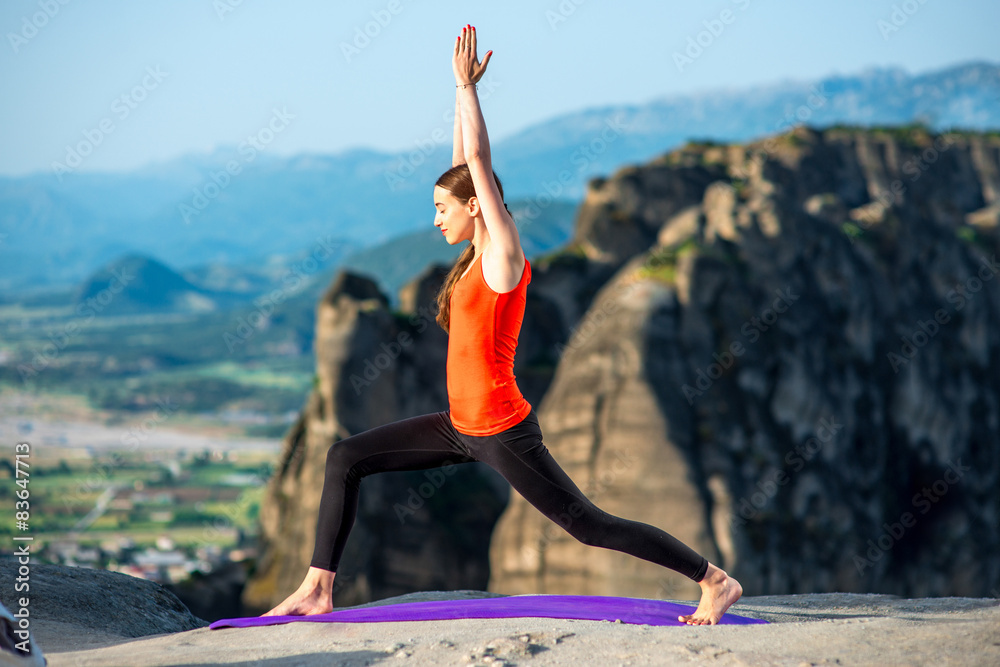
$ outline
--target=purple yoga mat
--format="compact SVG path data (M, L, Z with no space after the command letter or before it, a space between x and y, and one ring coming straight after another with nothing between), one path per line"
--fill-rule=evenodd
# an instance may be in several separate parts
M265 626L299 621L312 622L363 622L416 621L473 618L537 617L613 621L619 620L623 623L663 626L688 626L677 620L678 616L692 613L696 607L658 600L622 597L571 595L515 595L491 598L411 602L338 610L329 613L304 616L295 615L222 619L210 624L209 628ZM761 624L767 621L737 616L727 612L719 624L738 625Z

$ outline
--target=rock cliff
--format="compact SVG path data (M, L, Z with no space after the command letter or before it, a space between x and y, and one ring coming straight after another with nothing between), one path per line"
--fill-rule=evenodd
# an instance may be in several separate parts
M1000 582L1000 449L1000 301L997 222L1000 209L1000 136L958 133L932 136L919 128L870 130L801 128L748 145L690 145L642 167L623 169L607 180L594 182L581 210L575 243L592 261L618 267L570 338L538 413L548 448L580 486L606 511L661 526L740 578L748 594L832 591L867 591L911 595L985 595ZM649 562L581 545L514 494L493 536L490 591L643 595L695 595L694 584Z
M546 445L580 487L605 511L663 527L739 577L749 595L854 590L909 595L984 595L1000 585L1000 445L1000 290L996 278L1000 205L1000 137L994 134L930 134L922 128L801 128L745 145L694 144L590 183L572 243L561 253L536 259L515 367L520 388L539 414ZM362 484L362 504L338 581L335 604L350 604L415 590L483 588L502 593L541 592L690 597L697 587L676 574L630 556L579 544L527 503L485 465L469 463L448 480L401 522L392 509L428 479L423 471L374 475ZM302 416L290 433L262 513L263 555L243 597L251 608L277 603L301 581L311 554L326 451L338 439L382 423L447 407L444 375L447 337L434 322L433 298L447 270L437 265L405 289L395 313L370 281L342 272L319 304L316 343L318 380Z

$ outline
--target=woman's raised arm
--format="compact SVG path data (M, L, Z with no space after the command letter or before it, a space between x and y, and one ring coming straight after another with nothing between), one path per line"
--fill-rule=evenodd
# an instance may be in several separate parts
M456 166L460 164L465 164L466 160L463 141L463 132L461 116L461 88L456 87L455 115L453 137L453 156L452 167ZM480 80L492 55L492 51L489 51L484 60L472 74L468 81L474 84ZM460 35L456 40L455 54L457 54L459 49L462 45L462 38ZM466 25L466 30L471 29L471 26Z
M522 251L516 226L507 211L493 176L490 147L485 122L474 83L481 77L492 54L488 52L481 65L477 62L475 28L468 26L456 43L453 65L459 92L461 115L464 156L472 177L483 218L489 233L491 252L501 264L511 267L510 272L515 278L521 274L516 268L523 267Z

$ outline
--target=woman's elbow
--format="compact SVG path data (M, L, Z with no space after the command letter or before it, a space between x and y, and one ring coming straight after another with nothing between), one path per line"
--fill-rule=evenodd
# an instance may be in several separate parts
M471 147L466 147L465 152L465 159L468 164L485 162L485 160L487 153L478 147L473 146Z

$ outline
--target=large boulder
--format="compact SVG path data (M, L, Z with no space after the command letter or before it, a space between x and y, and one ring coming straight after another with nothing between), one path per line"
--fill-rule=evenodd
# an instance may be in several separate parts
M208 626L209 622L193 615L176 596L160 584L122 573L89 568L33 563L27 564L27 575L18 571L22 566L16 558L0 557L0 598L7 608L16 612L20 598L27 597L30 619L59 622L93 630L100 633L122 637L138 637L185 631ZM27 590L17 590L15 586L27 584Z

